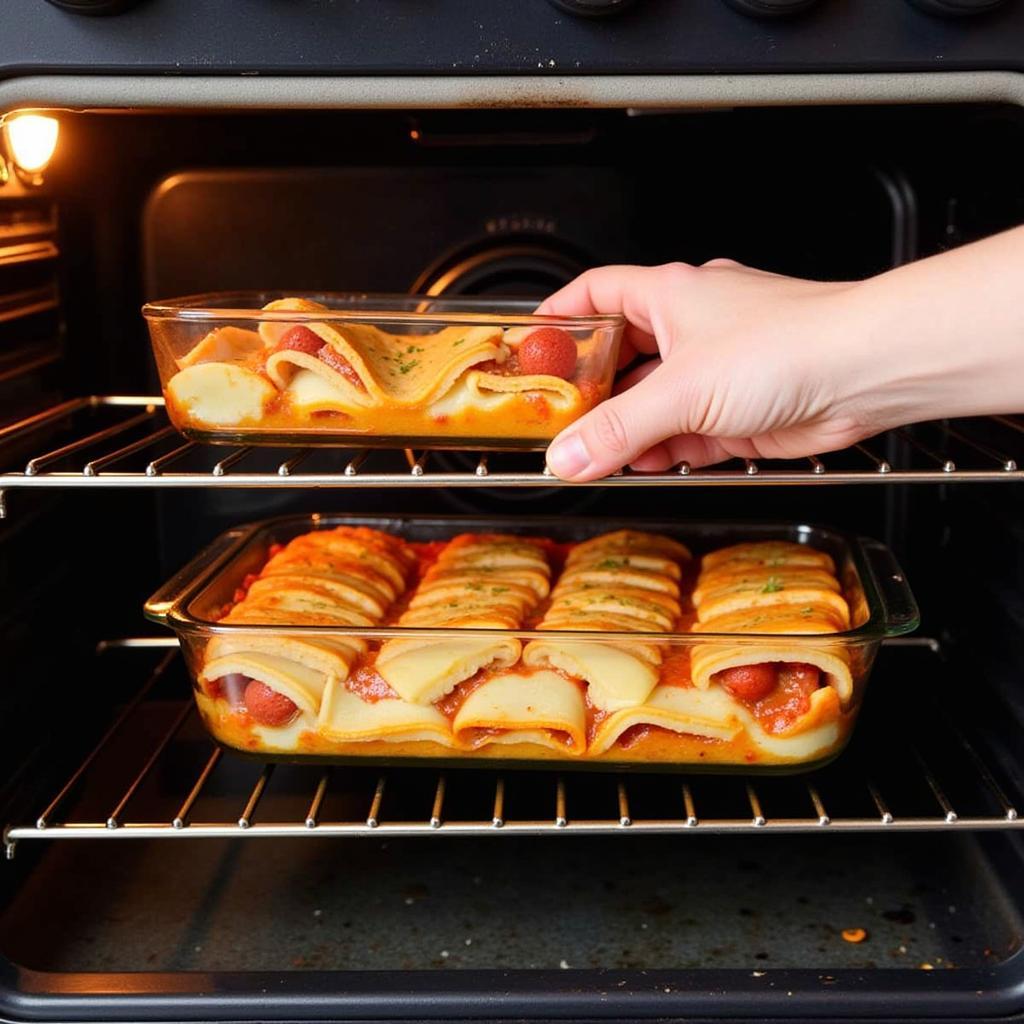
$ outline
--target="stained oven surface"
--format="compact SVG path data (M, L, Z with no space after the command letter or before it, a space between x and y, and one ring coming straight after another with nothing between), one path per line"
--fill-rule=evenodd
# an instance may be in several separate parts
M826 279L860 278L1016 224L1024 218L1024 125L1020 2L952 20L901 0L823 0L788 20L764 21L726 2L688 5L643 0L608 19L581 19L546 0L529 0L531 17L485 3L472 26L457 2L423 13L318 3L250 5L198 3L184 20L163 0L93 19L48 3L17 0L0 17L0 113L40 107L60 120L58 147L37 181L13 168L0 192L0 715L0 817L8 860L0 866L0 1020L676 1019L696 1018L1024 1019L1024 791L1021 592L1024 419L922 424L796 463L749 462L642 477L629 471L593 487L559 487L537 453L210 448L185 442L166 424L139 308L144 301L213 289L338 290L541 297L590 265L731 257L765 269ZM855 740L828 768L788 777L264 765L214 748L191 709L187 675L172 640L142 619L142 601L216 535L242 521L311 513L551 516L808 522L880 538L896 552L922 609L921 630L883 645Z

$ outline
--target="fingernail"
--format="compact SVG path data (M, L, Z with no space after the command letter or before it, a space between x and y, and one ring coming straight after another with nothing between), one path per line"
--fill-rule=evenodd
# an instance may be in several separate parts
M562 478L572 478L585 470L589 465L591 460L582 438L579 434L573 434L560 440L548 449L546 460L553 473Z

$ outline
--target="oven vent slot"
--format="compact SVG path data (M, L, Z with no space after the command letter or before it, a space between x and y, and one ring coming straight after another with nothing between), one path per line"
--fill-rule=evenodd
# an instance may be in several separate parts
M462 768L439 774L435 769L380 769L263 764L218 748L205 736L190 699L180 700L189 685L173 639L141 638L103 643L93 669L100 678L144 678L99 743L40 796L32 822L7 828L4 838L9 857L20 840L357 836L664 834L889 832L1024 829L1024 797L1015 778L984 746L981 731L944 712L935 687L944 670L940 644L926 637L888 641L875 670L884 676L848 750L834 763L809 775L523 772ZM930 680L926 703L906 683Z
M183 440L168 423L159 397L110 396L73 399L0 428L0 491L27 488L103 487L354 488L433 487L551 487L560 483L545 471L542 455L358 449L282 449L201 445ZM663 473L622 472L600 482L605 487L866 484L960 482L1016 482L1024 478L1024 419L998 417L926 424L895 430L845 450L788 462L739 460L706 470L683 464Z

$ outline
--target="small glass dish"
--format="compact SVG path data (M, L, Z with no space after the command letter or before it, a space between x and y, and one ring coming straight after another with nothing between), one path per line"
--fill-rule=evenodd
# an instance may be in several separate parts
M344 445L473 449L542 449L563 428L610 395L624 320L618 316L554 317L532 315L537 303L525 300L293 293L241 292L211 294L147 303L144 308L170 421L187 437L202 442L259 445Z
M535 767L554 763L570 768L731 771L790 771L816 768L838 755L848 741L859 712L872 664L884 638L907 633L918 626L917 606L901 571L888 549L876 541L807 525L629 522L629 528L661 535L691 547L694 569L701 553L748 541L789 541L828 554L850 613L850 628L840 632L770 634L674 632L599 632L527 629L443 629L385 625L376 628L289 624L288 615L255 624L221 622L223 611L256 576L274 552L301 535L343 527L369 527L427 547L466 533L542 538L556 550L623 528L623 523L596 520L313 516L273 519L227 531L161 588L145 605L146 616L176 631L194 686L194 696L209 733L224 746L267 759L337 763L418 763ZM343 647L358 647L371 665L381 644L399 640L430 659L466 645L511 644L522 654L506 662L498 677L515 676L513 698L520 701L516 735L487 724L464 730L448 699L413 707L391 694L354 689L355 667L347 677L317 667ZM825 665L814 700L780 732L752 704L740 707L713 683L702 689L690 681L690 663L721 656L735 659L738 652L765 652L765 660ZM654 691L610 715L596 712L591 685L564 672L543 674L529 655L530 646L555 642L567 660L605 651L657 650L661 674ZM273 658L274 671L288 671L287 658L297 645L313 645L316 658L302 669L302 712L277 727L259 723L248 713L238 679L226 681L207 668L226 651ZM565 700L552 719L523 722L546 701ZM485 670L471 687L462 709L486 689L491 678ZM576 726L560 724L559 715L582 715ZM693 586L684 566L679 587ZM827 675L837 663L842 678Z

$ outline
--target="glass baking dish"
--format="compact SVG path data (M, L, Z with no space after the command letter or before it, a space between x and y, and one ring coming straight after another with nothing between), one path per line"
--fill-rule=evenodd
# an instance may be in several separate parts
M419 763L584 768L789 771L819 767L840 753L853 730L873 661L884 638L909 632L918 626L918 609L902 572L888 549L876 541L814 526L791 524L629 522L628 527L685 543L693 552L692 569L683 569L680 585L685 595L691 590L700 554L744 542L789 541L829 555L850 613L851 629L827 634L761 634L510 629L444 629L406 626L332 627L278 623L235 624L218 621L280 547L309 532L364 526L428 547L462 534L511 534L566 546L622 529L623 522L537 518L513 521L478 517L363 517L315 515L275 519L226 531L146 602L146 616L176 632L194 685L194 697L209 733L223 746L268 759L348 763ZM524 695L514 714L506 705L462 729L459 716L495 677L483 671L458 712L444 701L423 707L351 685L361 674L353 667L348 676L322 664L323 653L359 647L362 665L383 644L398 641L429 658L449 659L466 648L513 644L520 660L506 658L503 685L511 674L514 693ZM245 707L248 677L211 678L205 668L226 651L295 656L296 643L317 648L312 671L304 653L307 700L294 719L273 726L254 721ZM780 731L775 720L759 718L761 704L741 704L713 682L696 688L697 663L759 662L761 654L782 671L816 663L824 667L813 696ZM598 706L591 701L593 686L566 673L564 667L611 650L618 659L641 646L658 654L660 678L650 695ZM528 668L529 651L554 641L561 654L560 671ZM573 701L569 682L582 691L583 710L561 712L545 706L564 690ZM625 685L632 669L622 661L614 683ZM496 728L493 714L512 724L515 728ZM388 720L363 721L370 709ZM528 721L531 712L549 718ZM586 718L573 726L574 712Z
M537 303L524 300L292 293L240 292L212 294L148 303L144 308L170 420L185 436L201 442L288 445L420 446L483 449L542 449L563 428L610 394L624 321L619 316L541 317L532 315Z

